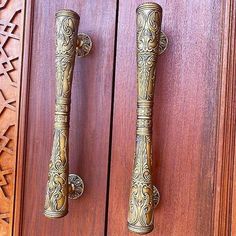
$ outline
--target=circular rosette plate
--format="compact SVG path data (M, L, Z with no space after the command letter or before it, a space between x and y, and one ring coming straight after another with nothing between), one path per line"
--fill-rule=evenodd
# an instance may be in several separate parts
M153 186L153 198L154 208L159 204L160 198L160 194L157 188L155 187L157 186Z
M167 50L168 43L168 39L165 33L161 31L160 37L159 50L159 55L161 55L164 51L165 53L166 48Z
M83 194L84 190L84 185L83 181L78 175L74 174L69 174L69 180L68 178L69 186L69 192L68 197L71 199L76 199L78 198Z
M87 55L88 55L92 48L92 41L91 39L87 34L83 33L79 33L78 36L77 41L77 45L76 50L77 56L82 57L86 56Z

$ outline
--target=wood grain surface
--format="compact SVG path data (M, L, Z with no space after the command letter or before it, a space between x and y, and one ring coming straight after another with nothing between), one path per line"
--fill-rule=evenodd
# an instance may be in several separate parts
M236 48L236 36L235 32L236 26L236 3L232 0L225 0L222 5L222 30L221 51L220 55L221 61L219 65L220 83L219 90L220 88L220 96L218 106L219 113L218 122L217 149L216 147L217 159L215 172L217 177L216 181L214 223L214 236L223 235L236 235L236 210L235 206L236 202L236 171L236 126Z
M47 235L104 235L107 179L107 169L109 145L111 96L112 88L114 44L116 5L115 1L48 1L35 1L34 8L32 43L31 70L30 78L27 140L24 199L22 236L32 235L36 236ZM69 213L67 217L56 220L49 220L43 214L45 192L46 188L48 165L51 152L54 110L55 88L55 15L56 11L65 8L72 9L80 14L80 24L79 31L89 34L93 40L94 46L90 55L85 58L76 58L72 94L72 101L70 135L70 172L79 174L83 178L85 185L85 191L81 199L69 202Z
M154 182L161 193L161 201L155 212L155 230L149 235L172 236L195 235L199 236L212 235L213 230L212 217L214 209L214 183L215 177L214 170L216 159L215 149L216 141L217 116L218 112L217 105L219 93L218 65L219 61L221 36L221 4L220 0L168 2L162 0L157 2L163 7L163 29L169 37L169 46L164 55L160 56L157 67L157 80L155 96L154 113L153 142ZM136 15L135 10L140 1L131 1L119 0L119 7L115 87L113 137L111 163L111 169L108 224L108 235L131 235L127 229L127 219L128 199L130 186L131 170L133 160L135 139L136 77L136 28L135 21Z

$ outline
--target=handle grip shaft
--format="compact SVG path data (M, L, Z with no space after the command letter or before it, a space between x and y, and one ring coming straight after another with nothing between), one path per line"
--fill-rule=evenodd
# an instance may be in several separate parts
M153 194L152 171L152 120L153 106L154 90L156 75L156 65L159 48L160 35L161 31L162 9L157 3L143 3L137 9L137 113L136 136L136 149L133 168L129 204L128 227L132 232L143 234L151 232L154 226L154 213Z
M50 161L49 168L44 215L50 218L57 218L65 216L68 211L68 174L69 167L68 163L69 143L69 128L70 112L71 90L73 73L76 51L76 46L79 22L79 15L71 10L61 10L56 13L56 58L55 62L56 68L56 93L55 112L54 131L52 152Z

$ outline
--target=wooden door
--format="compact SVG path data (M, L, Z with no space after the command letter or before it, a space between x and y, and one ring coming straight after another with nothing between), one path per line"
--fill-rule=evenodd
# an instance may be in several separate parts
M161 200L155 211L155 228L150 235L175 236L235 235L234 219L232 213L233 171L235 152L235 113L236 109L235 100L235 50L235 12L236 6L234 1L161 1L157 1L163 8L163 30L169 37L169 46L165 53L158 58L155 96L153 130L153 179L160 192ZM133 162L136 111L136 44L135 25L136 15L134 10L142 1L130 1L120 0L118 22L113 121L109 197L108 222L108 235L134 235L127 230L127 219L128 199L130 187L130 175Z
M25 32L22 32L21 38L23 45L22 53L24 68L22 72L22 81L18 80L22 102L20 106L21 113L19 121L21 125L19 133L20 138L19 153L17 179L16 190L16 206L14 235L104 235L105 221L109 148L112 90L115 33L116 1L43 1L23 1L20 10L19 21L24 19ZM68 217L56 220L47 219L43 214L45 195L45 185L47 181L47 173L52 144L53 122L55 102L55 13L59 10L68 8L80 14L80 22L79 31L89 34L93 41L94 47L89 56L82 59L76 59L75 65L73 85L70 130L70 172L79 174L85 183L85 190L83 200L70 202ZM4 1L1 5L8 15L17 4L13 1ZM13 210L8 207L9 214L7 219L3 217L3 228L8 222L13 223ZM10 226L6 226L0 235L11 235ZM14 105L7 105L9 109L14 110ZM7 175L11 174L6 171L0 174ZM11 96L5 93L6 99ZM9 25L14 23L12 18ZM20 22L16 22L19 27ZM12 99L10 104L14 102Z
M151 235L212 235L212 217L214 206L214 200L213 196L215 184L215 146L218 108L217 103L219 83L218 70L221 40L220 32L221 10L220 1L206 1L202 2L190 1L174 2L159 1L163 8L163 29L169 37L169 46L166 52L158 58L153 127L153 165L154 181L161 194L161 201L155 212L155 225L156 229ZM126 220L128 204L127 198L129 191L130 176L134 149L134 141L136 109L136 82L135 78L136 70L135 56L136 50L136 36L133 32L135 23L136 15L133 10L129 15L130 9L136 9L139 2L121 0L120 3L117 42L116 79L115 90L112 157L111 161L110 201L108 233L115 236L117 231L124 235L130 235L126 226ZM122 223L116 225L117 216ZM120 197L116 198L119 191ZM126 58L125 62L120 58Z
M61 235L98 236L102 235L117 236L135 235L127 230L127 219L129 194L135 142L136 110L136 7L144 1L106 0L66 0L48 1L2 0L0 4L0 175L0 236L21 236ZM158 57L154 107L153 138L153 179L161 195L161 201L155 211L155 228L150 235L163 236L208 236L236 235L235 198L236 194L235 175L236 163L235 159L236 101L235 47L236 3L232 0L218 0L169 2L161 0L157 2L163 7L163 18L162 29L168 36L169 44L165 53ZM69 213L66 217L55 220L47 219L43 214L48 166L52 145L55 90L55 14L58 9L72 9L80 15L79 31L89 34L94 42L91 54L84 58L76 58L73 83L70 129L70 172L81 176L85 184L85 191L81 199L69 201Z
M46 235L103 235L105 224L106 190L107 182L109 143L111 98L113 69L113 61L116 5L115 1L97 1L95 5L90 1L61 1L53 2L37 1L34 5L33 37L32 46L28 113L27 140L32 140L26 146L26 155L25 184L22 229L23 235ZM47 175L48 161L52 146L52 130L55 94L55 67L54 62L55 12L62 8L72 9L80 14L80 22L79 31L89 34L93 40L94 47L90 55L86 58L76 60L73 83L70 134L70 172L79 174L84 181L85 185L84 197L79 201L70 201L69 216L58 220L49 220L42 214L45 197L45 180Z

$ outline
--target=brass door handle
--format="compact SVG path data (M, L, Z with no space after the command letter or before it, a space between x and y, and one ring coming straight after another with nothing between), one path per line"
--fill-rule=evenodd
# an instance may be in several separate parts
M91 40L89 36L83 33L78 35L78 27L80 18L78 14L70 10L61 10L56 13L56 57L55 61L56 69L56 95L55 110L54 131L52 152L49 167L44 215L50 218L57 218L65 216L68 211L68 197L74 199L80 197L84 189L84 184L81 178L74 174L69 175L69 162L68 158L69 150L69 127L70 113L71 91L73 72L76 53L79 56L84 56L88 54L92 46Z
M152 179L152 120L153 106L154 90L156 74L156 67L157 57L167 48L167 38L164 33L161 32L162 9L157 3L145 3L138 6L136 13L137 29L137 110L136 137L136 148L133 167L131 185L129 204L128 227L132 232L143 234L151 232L154 226L154 208L159 200L159 193L155 186L153 186Z

